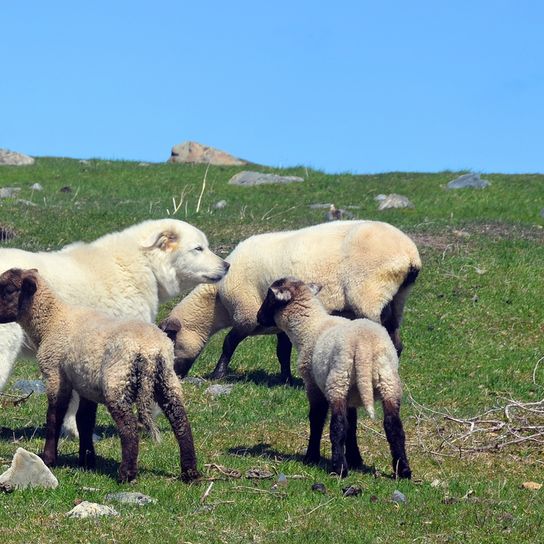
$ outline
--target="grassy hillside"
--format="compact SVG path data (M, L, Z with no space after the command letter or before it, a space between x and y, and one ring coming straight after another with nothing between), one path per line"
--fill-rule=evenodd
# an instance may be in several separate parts
M544 424L541 412L519 423L523 409L509 411L521 440L511 446L488 449L501 440L501 429L462 436L471 428L459 422L515 401L529 404L544 398L544 341L543 277L544 261L544 176L488 174L491 186L483 190L446 191L445 184L460 173L356 175L328 175L301 167L280 172L305 177L305 182L286 186L232 187L226 182L240 167L209 167L199 213L196 208L206 168L202 166L161 165L43 158L30 167L0 167L0 187L21 186L20 198L36 205L0 199L0 226L14 229L17 237L1 245L35 250L54 249L75 240L89 240L142 220L167 216L182 201L174 216L202 228L219 254L226 254L239 241L254 233L312 225L322 221L326 210L309 208L309 204L333 202L359 218L385 220L408 232L418 244L425 264L405 312L401 376L405 384L404 418L414 482L391 481L389 451L379 422L360 418L358 437L363 457L374 474L352 473L345 482L328 476L325 467L307 467L301 463L308 432L306 399L302 388L278 385L274 339L261 337L244 341L232 361L232 394L214 399L204 394L205 386L183 385L201 468L211 477L204 465L214 463L244 471L256 467L287 475L288 486L272 492L274 480L252 481L244 478L216 481L206 502L199 501L209 483L187 486L175 479L179 458L165 418L159 420L165 439L158 446L143 438L139 481L133 486L120 486L114 481L121 451L111 421L103 408L99 412L98 470L93 473L77 470L76 442L61 442L62 466L54 470L61 484L56 491L21 491L0 497L0 540L8 542L152 542L307 542L529 542L543 538L544 493L520 488L524 481L543 482L543 435L526 440L525 427ZM44 396L33 395L25 404L0 408L0 462L8 465L18 445L38 453L43 446ZM140 508L116 505L122 517L92 521L67 520L64 515L78 498L103 503L105 494L122 489L140 491L158 499L158 504ZM400 193L416 204L414 209L378 211L374 197L380 193ZM206 376L219 357L222 333L215 337L193 368L193 375ZM30 361L19 363L10 381L39 377L36 365ZM343 499L341 488L351 484L362 486L362 496ZM389 500L395 488L406 494L407 502L397 506ZM313 482L326 483L327 496L310 491ZM502 410L484 417L503 421ZM328 459L331 447L325 438L322 452ZM213 204L226 199L226 208L215 211ZM30 191L36 181L44 187L44 192Z

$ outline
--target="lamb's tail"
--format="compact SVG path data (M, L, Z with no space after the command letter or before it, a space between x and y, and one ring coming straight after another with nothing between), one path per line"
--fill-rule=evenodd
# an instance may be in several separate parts
M370 418L374 419L375 415L374 406L373 367L373 363L371 350L371 346L362 340L358 340L355 349L355 378L358 390L362 403Z
M135 361L136 385L136 403L139 423L148 431L153 441L160 442L161 436L158 428L153 417L154 390L157 370L155 364L142 354L138 354Z

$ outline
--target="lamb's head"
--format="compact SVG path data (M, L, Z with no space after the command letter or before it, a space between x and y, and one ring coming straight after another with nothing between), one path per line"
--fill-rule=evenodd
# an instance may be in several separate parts
M276 322L276 318L279 317L295 305L297 306L309 303L320 291L322 287L312 283L306 283L294 277L285 277L272 283L262 304L258 312L257 317L258 323L265 327L277 327L282 328L281 323Z
M206 236L202 231L183 221L171 219L149 222L150 229L142 247L159 284L161 302L178 295L184 290L191 288L201 283L212 283L221 280L228 270L229 264L210 250Z
M6 323L15 322L25 314L37 288L38 278L36 269L24 270L16 268L12 268L0 275L0 323Z

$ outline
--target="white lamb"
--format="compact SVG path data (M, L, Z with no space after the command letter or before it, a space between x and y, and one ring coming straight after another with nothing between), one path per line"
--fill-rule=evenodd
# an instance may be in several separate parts
M119 481L130 481L136 478L139 443L138 420L132 410L134 403L137 408L139 419L155 438L159 435L152 417L152 406L154 399L163 410L171 425L179 444L182 480L188 481L198 477L192 432L182 401L180 383L173 369L173 348L170 340L154 325L139 321L122 320L92 309L64 304L35 269L25 270L13 268L0 275L0 323L18 322L38 348L38 364L45 379L48 402L45 445L42 459L49 466L57 463L57 449L61 425L74 389L81 398L76 418L80 438L79 455L79 466L95 468L95 452L92 438L96 417L97 403L104 403L118 427L122 450L122 460L119 470Z
M405 452L405 437L400 416L400 407L402 391L398 370L398 357L394 346L386 330L380 325L367 319L351 320L337 316L330 316L315 295L319 292L319 287L314 284L306 284L294 277L279 279L272 284L258 313L258 322L266 327L276 326L287 334L298 351L298 368L304 382L310 406L310 436L305 461L309 463L318 463L320 459L320 445L322 433L329 405L331 409L330 436L332 447L332 471L344 478L348 473L348 468L361 468L363 464L356 438L357 407L363 405L370 416L374 417L374 398L381 398L384 414L384 428L391 452L393 468L396 477L411 478L411 472Z
M319 297L328 312L354 317L365 317L385 325L400 355L402 345L399 332L405 301L421 267L421 262L417 248L411 239L398 229L386 223L373 221L338 221L292 231L267 233L253 236L239 244L226 259L231 265L228 273L219 284L198 286L173 309L160 326L172 336L176 336L175 349L175 368L178 375L185 376L210 337L221 329L232 327L224 341L222 354L212 375L215 379L226 376L229 362L238 344L249 335L279 333L277 353L281 368L282 381L291 381L290 361L291 345L286 335L274 328L264 328L257 323L256 315L270 284L278 278L291 275L324 285Z

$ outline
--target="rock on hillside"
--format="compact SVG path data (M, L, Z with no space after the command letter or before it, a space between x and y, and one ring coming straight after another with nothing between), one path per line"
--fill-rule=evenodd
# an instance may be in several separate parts
M25 154L12 151L5 149L0 148L0 165L31 165L35 163L35 159Z
M183 143L175 145L172 149L171 156L167 161L173 163L193 163L219 165L244 165L248 163L241 159L235 157L224 151L203 145L197 142L188 141Z

